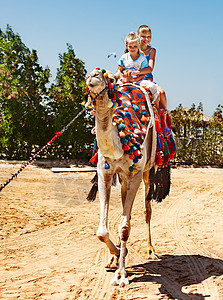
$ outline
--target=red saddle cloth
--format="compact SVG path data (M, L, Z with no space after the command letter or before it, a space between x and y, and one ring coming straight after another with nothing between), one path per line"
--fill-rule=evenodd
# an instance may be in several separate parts
M156 155L155 160L155 164L158 166L167 166L173 158L174 155L176 151L176 146L171 130L171 119L168 113L166 113L164 109L163 111L162 109L158 111L155 105L152 105L154 113L156 127L157 139ZM167 127L165 127L164 118L166 118L166 121Z

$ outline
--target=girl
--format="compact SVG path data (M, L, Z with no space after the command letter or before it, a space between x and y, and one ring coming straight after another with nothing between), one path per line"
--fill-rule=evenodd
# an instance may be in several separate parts
M140 51L147 59L150 70L145 76L144 80L154 81L153 80L153 76L152 72L155 64L156 50L157 49L153 48L149 45L151 41L151 30L149 26L145 25L141 25L138 29L138 34L140 38L140 43L139 48L140 46ZM167 109L167 102L165 93L163 89L159 86L160 96L160 108Z
M143 80L146 74L151 72L152 68L148 66L148 62L145 56L139 52L140 38L136 33L132 32L128 34L125 40L126 47L125 54L119 59L118 66L118 72L120 73L120 77L121 83L131 82L138 84L143 85L149 88L152 94L154 102L157 106L156 102L159 97L159 89L157 85L151 81Z
M139 51L139 46L140 40L138 36L138 35L133 32L129 33L125 40L126 47L125 54L119 59L118 66L118 71L120 74L121 80L123 83L128 82L135 82L136 80L136 76L131 72L138 70L140 74L144 74L143 78L147 72L147 71L142 72L144 71L142 69L148 66L147 60L145 58ZM134 77L131 76L133 75Z

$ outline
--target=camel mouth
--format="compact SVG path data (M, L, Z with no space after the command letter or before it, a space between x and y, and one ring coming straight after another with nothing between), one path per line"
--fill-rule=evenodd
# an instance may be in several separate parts
M87 82L86 83L89 88L96 88L94 87L99 86L100 82L100 80L96 78L88 78Z
M95 86L91 83L87 84L87 85L89 89L94 87Z
M100 79L95 77L89 77L86 82L86 83L88 87L90 92L95 93L100 93L103 89L104 91L105 86L106 86L104 82L102 83Z

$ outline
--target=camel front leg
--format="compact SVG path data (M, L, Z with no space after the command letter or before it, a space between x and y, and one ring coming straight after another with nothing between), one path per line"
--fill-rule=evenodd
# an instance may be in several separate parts
M104 242L107 246L109 249L111 254L119 257L120 251L113 243L110 239L109 237L108 226L108 215L109 203L113 174L111 170L106 170L100 167L101 162L99 162L98 165L98 186L100 205L100 219L99 226L97 231L97 235L100 241Z
M149 259L157 259L154 248L152 244L151 237L151 217L152 213L151 200L147 198L149 192L150 184L149 175L149 171L147 171L143 174L143 178L145 186L145 219L148 227L148 231L147 248L147 252L146 257Z
M139 186L142 179L142 174L140 171L139 173L135 175L126 182L123 183L122 190L123 213L121 218L121 222L119 228L120 245L120 249L119 266L115 273L115 277L111 280L111 284L115 285L119 285L123 287L129 283L127 276L127 273L125 267L125 258L127 254L127 250L126 245L128 238L130 234L130 222L132 206Z

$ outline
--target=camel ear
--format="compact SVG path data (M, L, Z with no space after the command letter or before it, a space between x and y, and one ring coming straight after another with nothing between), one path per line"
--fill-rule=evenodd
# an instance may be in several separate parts
M117 80L119 77L118 73L114 74L112 72L108 71L105 73L107 73L109 82L111 82L115 84Z

